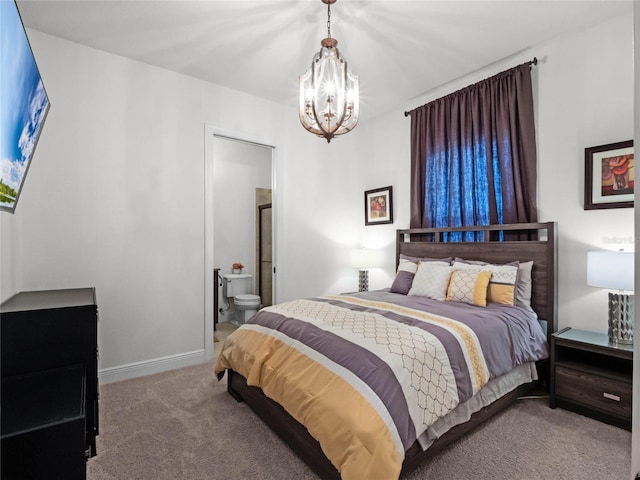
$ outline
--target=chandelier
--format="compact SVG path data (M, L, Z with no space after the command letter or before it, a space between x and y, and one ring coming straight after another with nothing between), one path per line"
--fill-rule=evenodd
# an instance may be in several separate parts
M305 74L300 76L300 93L299 112L300 120L304 128L310 132L325 138L330 142L333 137L349 132L357 125L359 114L359 78L348 69L346 60L341 57L337 48L337 40L331 37L331 5L338 0L321 0L327 7L327 18L328 37L322 40L320 51L314 55L310 68Z

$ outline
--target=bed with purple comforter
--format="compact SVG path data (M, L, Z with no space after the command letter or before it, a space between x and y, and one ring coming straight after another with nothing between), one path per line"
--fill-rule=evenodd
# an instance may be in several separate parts
M401 280L405 267L403 257L419 258L414 274L418 277L424 261L433 281L448 265L433 268L426 260L449 257L453 268L458 258L469 260L464 269L475 270L474 265L490 263L494 266L487 292L486 304L477 302L478 274L471 304L406 292L420 282L410 278L403 294L381 291L297 300L263 309L223 343L215 369L219 379L226 374L228 392L239 401L243 401L323 479L394 479L431 457L541 383L548 374L548 340L557 329L557 225L553 222L482 226L400 230L396 232L396 280ZM504 301L503 293L515 294L513 305L498 305L493 300ZM453 241L451 234L476 237L475 243ZM511 271L511 284L497 278ZM513 264L518 266L513 287ZM419 287L429 290L429 281ZM465 275L456 273L456 282Z
M489 382L503 376L517 367L544 359L548 356L546 335L534 313L515 306L488 303L485 308L459 302L444 302L421 296L402 295L385 290L355 294L297 300L265 308L230 336L222 347L216 369L219 379L228 368L242 375L250 386L259 387L265 395L279 404L318 441L325 455L344 479L381 478L390 479L399 478L406 452L432 426L473 397Z

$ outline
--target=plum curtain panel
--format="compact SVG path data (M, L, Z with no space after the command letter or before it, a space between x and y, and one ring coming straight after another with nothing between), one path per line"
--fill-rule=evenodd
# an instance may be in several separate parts
M411 228L421 228L537 222L536 189L536 153L531 68L529 62L501 73L408 112L411 117Z

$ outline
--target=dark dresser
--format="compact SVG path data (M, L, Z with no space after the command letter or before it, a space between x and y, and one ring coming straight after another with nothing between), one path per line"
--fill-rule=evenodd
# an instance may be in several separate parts
M86 458L96 455L96 437L99 431L97 356L97 327L98 315L95 288L20 292L0 305L0 343L1 403L0 418L1 450L1 476L3 480L22 479L62 478L70 480L86 478Z

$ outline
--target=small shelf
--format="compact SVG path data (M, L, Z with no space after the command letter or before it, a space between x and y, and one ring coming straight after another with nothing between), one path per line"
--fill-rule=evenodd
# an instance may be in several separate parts
M51 426L84 418L85 414L85 370L83 364L70 367L50 370L29 374L3 378L1 385L1 439L8 438Z
M632 379L629 374L623 371L617 371L609 365L603 368L602 364L596 365L587 362L573 361L556 361L555 365L586 373L589 373L619 381L628 383L632 383ZM621 365L621 370L627 370L631 365Z
M86 480L85 437L86 418L85 413L86 377L84 365L75 365L68 367L64 367L2 378L1 417L1 475L3 480L47 479Z

